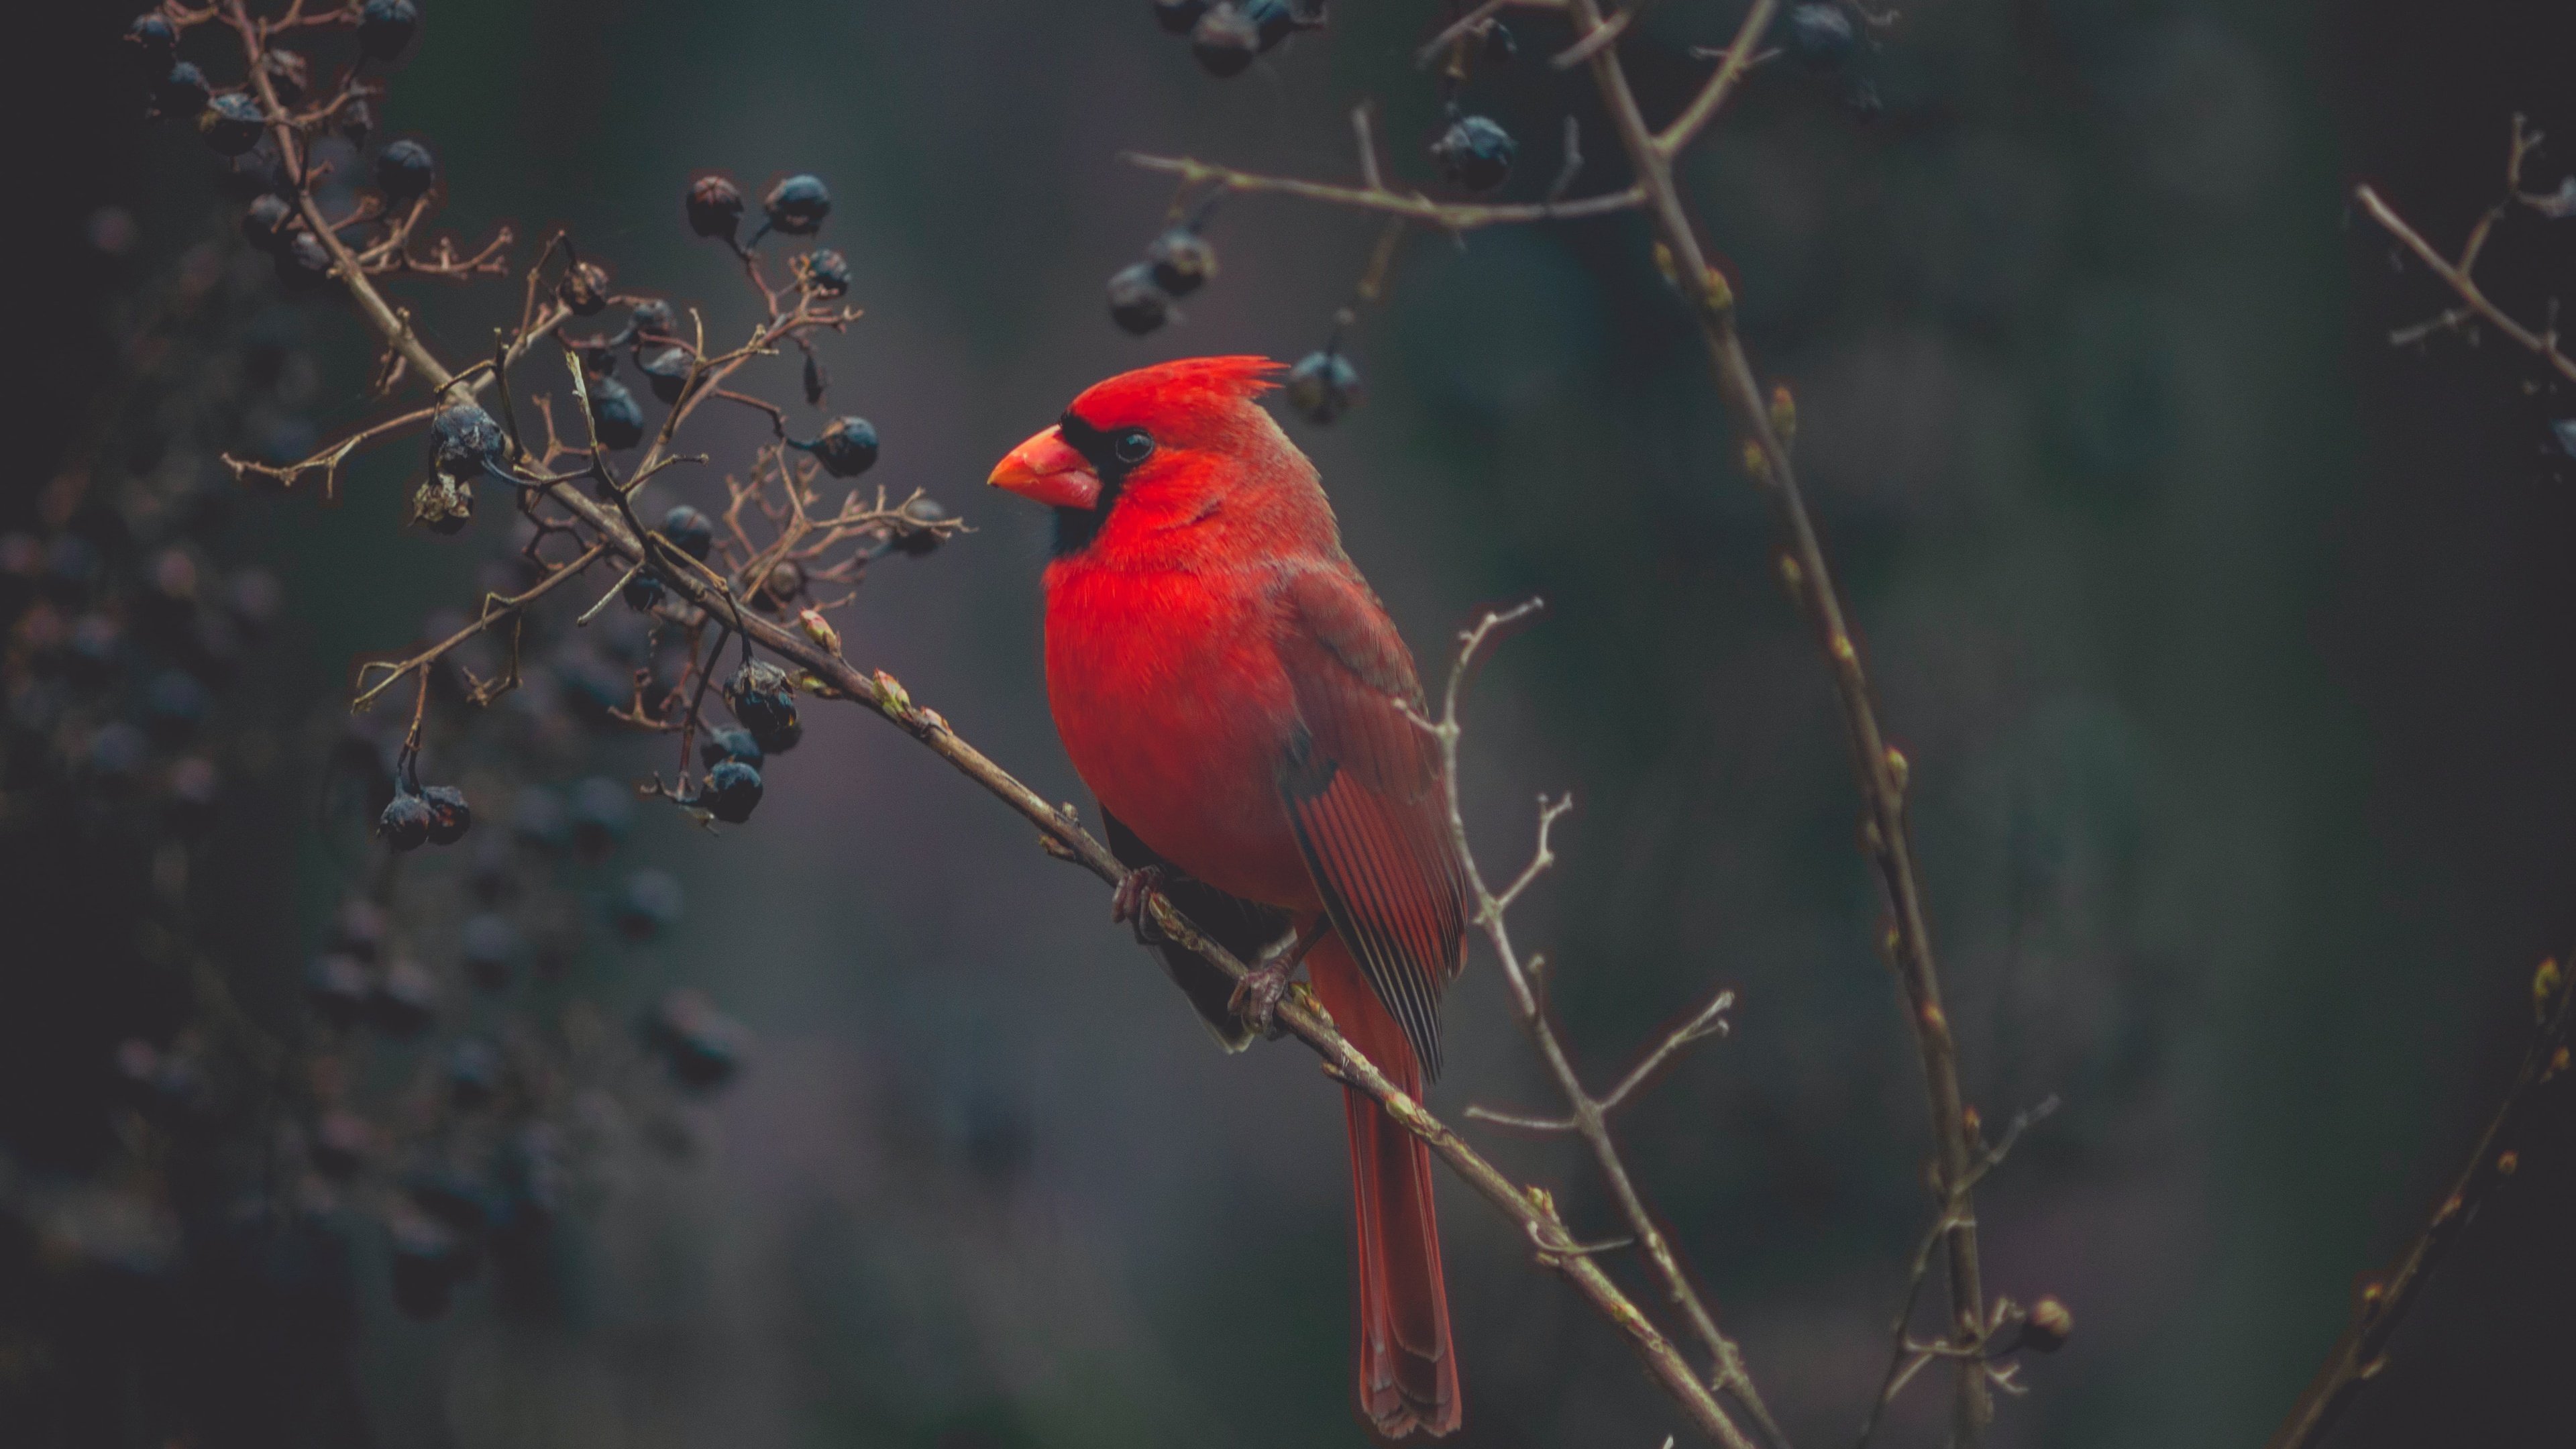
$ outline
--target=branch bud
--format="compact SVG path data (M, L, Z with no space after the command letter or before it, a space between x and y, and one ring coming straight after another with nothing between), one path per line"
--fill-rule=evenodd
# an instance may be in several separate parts
M2508 1150L2499 1154L2496 1163L2496 1170L2501 1177L2511 1177L2518 1171L2519 1161L2517 1152Z
M797 622L806 636L819 647L837 656L841 650L840 636L828 620L816 608L808 607L798 613Z
M1668 285L1679 286L1678 266L1672 251L1667 244L1659 240L1653 244L1653 258L1658 271Z
M2032 1305L2022 1326L2021 1345L2035 1352L2052 1353L2063 1347L2070 1339L2073 1329L2072 1315L2062 1301L2053 1296L2044 1296Z
M1910 765L1904 754L1893 745L1885 748L1884 763L1890 786L1900 797L1907 792L1910 778Z
M1793 449L1797 428L1797 413L1793 395L1789 387L1785 383L1774 386L1769 405L1769 419L1775 435L1784 451Z
M1805 583L1805 574L1802 564L1793 556L1783 552L1778 559L1778 576L1793 603L1803 603L1803 594Z
M2552 1003L2559 993L2564 980L2562 971L2555 958L2543 960L2535 972L2532 983L2535 1020L2545 1025Z
M1749 439L1743 444L1742 458L1745 471L1758 482L1767 486L1773 482L1773 476L1769 459L1758 440Z

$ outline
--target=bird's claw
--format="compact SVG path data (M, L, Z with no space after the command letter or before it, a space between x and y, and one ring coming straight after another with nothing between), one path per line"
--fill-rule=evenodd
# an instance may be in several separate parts
M1152 945L1163 941L1163 933L1154 922L1149 905L1149 897L1161 889L1165 874L1163 867L1149 865L1130 870L1115 887L1112 904L1112 924L1132 922L1138 944Z
M1229 1008L1252 1029L1267 1038L1276 1040L1280 1030L1275 1021L1276 1008L1289 989L1289 979L1298 964L1298 957L1291 955L1250 970L1239 981L1229 1001Z

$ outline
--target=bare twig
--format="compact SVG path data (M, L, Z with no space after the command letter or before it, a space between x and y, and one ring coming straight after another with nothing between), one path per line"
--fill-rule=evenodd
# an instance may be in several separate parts
M1142 168L1181 176L1184 185L1213 185L1244 194L1282 194L1330 205L1394 215L1458 233L1495 225L1576 219L1634 210L1647 202L1640 187L1570 201L1489 205L1441 202L1417 193L1400 193L1382 186L1349 187L1249 173L1188 158L1126 153L1124 159Z
M2456 262L2445 257L2399 215L2367 184L2356 187L2354 196L2371 218L2417 256L2466 306L2449 310L2428 322L2392 333L2391 342L2403 346L2439 330L2456 330L2474 318L2483 321L2516 344L2540 356L2562 378L2576 383L2576 361L2560 350L2555 319L2539 333L2515 320L2489 299L2474 277L2475 265L2495 222L2515 200L2530 201L2519 192L2522 163L2541 137L2527 130L2523 116L2515 115L2507 171L2507 197L2483 214L2472 230Z

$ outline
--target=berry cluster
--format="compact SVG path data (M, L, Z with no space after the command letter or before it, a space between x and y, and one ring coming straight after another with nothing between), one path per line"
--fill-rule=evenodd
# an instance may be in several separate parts
M1112 275L1107 288L1110 319L1123 331L1139 337L1153 332L1180 315L1176 300L1194 293L1216 274L1218 265L1215 249L1203 236L1219 193L1212 193L1186 214L1176 206L1173 218L1147 245L1142 259Z

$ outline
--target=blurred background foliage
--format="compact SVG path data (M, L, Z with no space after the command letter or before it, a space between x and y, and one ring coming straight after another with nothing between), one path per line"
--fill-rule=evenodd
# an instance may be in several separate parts
M1862 64L1885 109L1867 123L1811 78L1765 71L1684 167L1684 187L1735 278L1758 368L1798 389L1802 463L1900 744L1972 1097L1991 1119L2063 1095L1981 1204L1992 1291L2067 1299L2080 1332L2003 1414L2001 1444L2252 1443L2278 1421L2345 1319L2353 1280L2410 1234L2510 1070L2534 961L2568 945L2570 495L2528 367L2453 339L2394 353L2384 335L2441 302L2344 203L2360 176L2446 245L2498 191L2509 114L2563 126L2571 22L2530 5L1926 0ZM539 1296L475 1287L429 1324L393 1311L379 1234L350 1230L300 1266L114 1263L125 1162L110 1062L120 1040L175 1031L197 998L126 945L129 898L44 829L10 836L0 968L0 1399L8 1442L439 1446L1314 1444L1351 1441L1340 1108L1299 1051L1217 1056L1087 879L1033 850L1025 826L860 711L818 706L755 823L715 839L647 810L621 858L677 873L690 909L647 947L585 955L573 983L621 1019L681 983L707 989L760 1037L742 1085L702 1115L696 1151L609 1153L556 1233ZM1741 992L1735 1037L1675 1070L1623 1123L1643 1176L1793 1435L1832 1444L1856 1424L1923 1216L1921 1093L1884 965L1837 713L1805 629L1771 578L1769 527L1634 217L1413 241L1350 343L1371 400L1333 430L1303 427L1358 559L1426 659L1479 604L1542 593L1551 617L1507 646L1471 696L1471 819L1489 861L1516 859L1541 788L1580 800L1521 933L1549 950L1569 1037L1602 1075L1716 979ZM980 495L989 463L1100 375L1174 355L1319 347L1376 234L1370 220L1261 197L1227 201L1210 228L1223 268L1177 326L1139 342L1106 324L1099 286L1159 229L1170 191L1122 148L1344 179L1350 103L1375 95L1397 172L1428 185L1437 98L1406 60L1436 7L1352 4L1236 81L1213 82L1133 4L761 5L437 0L381 120L439 148L459 235L565 226L626 285L705 305L714 336L747 326L728 261L678 224L690 172L822 174L867 320L825 347L837 402L877 421L889 486L930 488L978 529L931 560L879 572L842 628L852 659L887 670L1050 798L1082 799L1042 708L1035 587L1046 522ZM397 445L351 473L342 503L227 493L218 546L286 600L222 707L269 764L226 791L196 923L243 1009L291 1038L304 962L374 860L357 817L314 809L350 660L410 641L509 545L497 522L445 543L396 530L413 455ZM201 147L150 126L111 41L128 7L83 2L34 15L62 136L27 156L26 325L0 529L38 529L64 475L93 477L73 528L120 528L157 416L117 389L153 330L136 300L237 253ZM2564 1444L2576 1168L2546 1153L2463 1243L2340 1443ZM1473 1445L1654 1444L1679 1425L1618 1344L1461 1191L1444 1217ZM243 350L202 363L227 436L280 447L349 424L373 352L344 308L251 295ZM1529 20L1520 63L1467 89L1523 140L1515 197L1545 186L1561 114L1583 119L1593 188L1620 180L1588 83L1544 66L1559 32ZM1454 999L1441 1107L1539 1105L1541 1085L1481 962ZM1679 103L1742 6L1656 6L1630 49L1650 115ZM2497 252L2499 291L2528 315L2563 278L2568 235L2519 217ZM427 331L460 356L517 307L507 286L409 287ZM1505 1139L1491 1150L1597 1226L1608 1216L1573 1152ZM660 752L517 757L537 780L643 774ZM695 446L745 456L757 424L710 416ZM721 501L710 470L655 483L655 500ZM616 874L571 882L596 913Z

